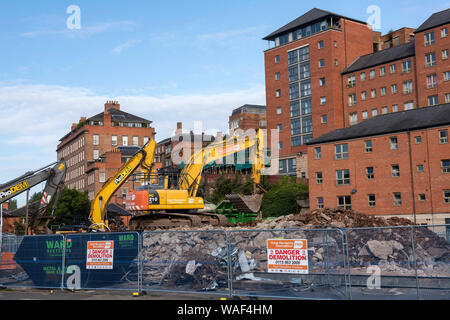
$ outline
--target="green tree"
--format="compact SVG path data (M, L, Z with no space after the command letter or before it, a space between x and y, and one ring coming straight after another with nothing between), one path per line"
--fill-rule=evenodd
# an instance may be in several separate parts
M277 217L285 215L294 214L298 213L299 209L297 202L297 200L307 198L308 196L308 186L301 183L297 183L296 178L282 177L277 184L273 185L263 197L262 206L262 214L264 218L271 217Z
M87 191L82 192L72 189L64 188L62 191L61 196L54 213L55 221L51 224L72 224L75 219L78 220L87 221L90 211L90 203Z
M9 210L16 210L17 208L17 199L13 199L9 200Z

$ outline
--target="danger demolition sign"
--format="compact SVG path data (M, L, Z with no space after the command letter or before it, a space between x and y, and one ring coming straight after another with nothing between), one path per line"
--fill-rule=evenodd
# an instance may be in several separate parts
M113 269L114 247L114 241L89 241L87 244L87 254L86 269Z
M269 239L267 242L268 266L268 273L285 273L308 274L308 257L307 240L301 240Z

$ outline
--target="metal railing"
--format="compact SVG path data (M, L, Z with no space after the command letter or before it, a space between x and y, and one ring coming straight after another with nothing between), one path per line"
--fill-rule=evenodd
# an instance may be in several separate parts
M31 288L113 290L191 293L235 297L252 297L292 299L450 299L450 244L445 237L450 229L448 225L344 229L330 228L281 229L277 230L157 231L113 233L97 233L23 237L3 234L1 243L0 286ZM286 244L290 241L307 241L306 251L273 251L269 244L274 241ZM289 262L294 254L303 255L304 261ZM272 261L274 253L278 254L276 263ZM283 264L274 269L273 263ZM302 264L302 268L296 267L295 263Z

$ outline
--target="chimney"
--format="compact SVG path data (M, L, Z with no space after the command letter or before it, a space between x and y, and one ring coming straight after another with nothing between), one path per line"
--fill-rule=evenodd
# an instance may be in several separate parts
M175 133L176 137L177 135L181 135L182 133L182 122L178 122L177 124L177 128Z
M77 124L75 123L73 123L71 127L71 131L73 131L77 128Z
M109 109L113 108L119 110L120 110L120 103L119 105L118 101L107 101L105 104L105 111L106 113Z

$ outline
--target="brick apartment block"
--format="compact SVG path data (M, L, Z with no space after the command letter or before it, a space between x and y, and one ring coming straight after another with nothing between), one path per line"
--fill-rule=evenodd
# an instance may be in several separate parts
M67 165L66 187L81 191L88 190L91 201L100 189L103 183L122 166L124 158L130 154L122 155L116 148L120 146L127 146L142 147L150 139L155 139L155 130L151 126L152 122L121 110L119 102L109 101L105 104L104 111L90 118L82 117L78 124L73 124L69 133L62 137L57 148L57 160L64 158ZM93 164L106 160L109 164L97 165ZM90 174L88 179L88 170Z
M309 176L307 168L308 161L305 143L334 130L351 126L381 114L413 109L450 102L450 66L447 59L450 42L448 35L450 20L450 9L434 14L417 29L403 28L383 36L379 33L374 31L364 22L319 9L313 9L264 38L272 45L265 53L267 123L268 131L279 128L280 174Z
M244 105L232 111L232 114L229 118L229 128L231 133L239 129L245 132L251 129L266 129L267 125L266 116L266 107L259 105Z
M310 183L310 209L339 206L374 215L396 216L403 215L419 223L442 224L450 222L450 148L449 140L450 121L450 104L435 106L377 116L350 127L337 130L313 140L308 143Z

